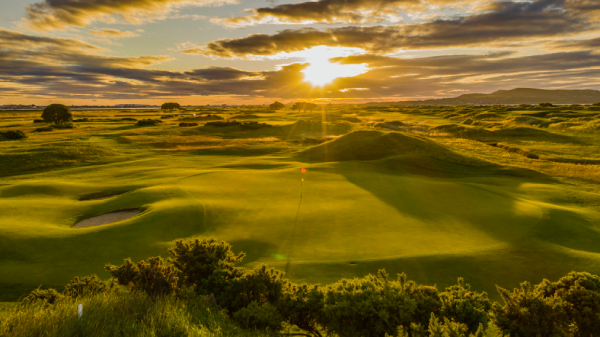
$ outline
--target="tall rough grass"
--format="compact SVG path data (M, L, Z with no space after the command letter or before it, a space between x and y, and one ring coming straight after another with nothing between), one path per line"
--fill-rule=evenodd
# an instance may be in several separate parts
M76 300L68 298L53 306L20 306L10 310L0 312L0 336L84 336L88 337L103 336L231 336L265 337L272 335L266 333L241 329L224 314L219 311L201 297L194 296L183 300L170 295L157 301L141 293L106 293L100 295ZM80 302L83 306L83 315L79 319L76 308Z

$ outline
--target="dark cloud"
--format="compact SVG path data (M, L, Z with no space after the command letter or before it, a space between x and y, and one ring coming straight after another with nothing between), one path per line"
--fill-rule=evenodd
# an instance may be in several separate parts
M311 98L330 98L372 100L398 100L431 97L453 96L458 92L485 92L516 87L563 88L596 88L600 65L600 56L593 49L524 56L505 51L478 55L451 55L407 58L386 56L381 54L358 55L336 58L331 61L343 64L366 64L369 71L357 76L337 79L322 88L314 88L304 80L303 70L309 67L308 63L295 63L283 66L279 69L266 71L247 71L229 67L211 67L186 71L173 71L148 68L170 59L162 56L116 57L102 55L100 49L77 40L47 38L0 29L0 45L9 47L0 49L0 75L2 98L31 96L88 99L152 99L164 97L220 96L252 99L259 97L289 100ZM586 41L592 46L598 45L597 39ZM308 32L324 33L319 31L307 29Z
M387 21L396 22L401 21L400 12L425 12L434 6L444 7L462 8L488 2L490 0L319 0L290 4L285 4L272 7L265 7L249 9L244 11L250 15L227 18L212 18L211 22L228 26L238 27L262 24L305 24L314 23L333 24L346 23L361 24Z
M422 23L384 26L351 26L321 30L309 28L283 30L273 35L255 34L240 38L218 40L208 43L205 49L188 49L186 53L195 53L226 58L239 57L244 58L256 55L272 55L282 52L296 51L321 45L351 47L361 48L369 52L386 53L402 49L426 49L506 43L582 32L592 28L593 24L580 12L572 12L565 9L565 0L538 0L533 2L494 2L486 6L484 12L451 19L440 19Z
M235 3L235 0L84 0L46 0L25 7L26 13L25 23L31 28L39 30L62 29L71 26L84 27L97 20L108 22L120 19L130 23L139 23L158 18L164 17L175 8L183 6L205 6L218 5L226 3Z
M78 49L101 50L102 48L77 40L64 38L47 37L24 34L19 32L0 28L0 40L3 48L27 48L33 46L53 46L72 49L73 48Z
M266 7L246 10L251 15L231 18L214 18L210 21L229 26L244 26L268 23L283 23L287 24L308 23L370 23L398 19L398 9L416 9L425 10L425 6L421 0L320 0L290 4L286 4L273 7Z

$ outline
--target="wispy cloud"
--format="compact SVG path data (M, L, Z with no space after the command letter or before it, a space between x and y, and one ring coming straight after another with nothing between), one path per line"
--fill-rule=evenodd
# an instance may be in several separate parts
M90 30L89 33L95 36L101 37L104 38L126 38L137 37L141 35L137 34L141 32L138 30L138 33L130 31L122 31L117 29L107 28L102 28L104 29L94 30ZM142 33L144 31L142 30L141 30Z
M117 0L46 0L25 7L27 15L24 19L25 26L35 30L44 30L63 29L71 26L84 27L95 21L101 20L105 22L122 22L138 24L159 19L163 19L179 8L189 6L217 6L227 4L236 3L238 0Z

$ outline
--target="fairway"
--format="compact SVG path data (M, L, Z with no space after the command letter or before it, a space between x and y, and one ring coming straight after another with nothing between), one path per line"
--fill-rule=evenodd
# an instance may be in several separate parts
M126 257L139 260L164 253L179 238L212 237L232 243L234 250L248 253L242 264L249 267L264 263L285 271L291 280L325 284L346 277L359 277L385 267L391 274L405 272L416 281L441 287L454 283L457 277L465 277L475 288L487 291L495 298L494 283L510 288L525 280L536 282L544 278L556 278L574 269L600 273L600 217L596 184L575 178L562 178L521 155L449 134L415 132L441 124L436 115L381 111L377 116L403 121L409 128L398 131L374 130L367 117L360 123L299 123L270 114L255 116L277 126L267 129L240 131L235 126L216 130L206 125L191 129L170 124L143 128L117 122L83 123L76 129L31 135L27 140L16 142L3 141L4 157L30 154L24 171L16 173L14 165L7 165L0 186L0 299L11 302L37 287L61 287L75 276L95 274L107 279L103 266L107 263L119 264ZM504 143L535 145L563 152L596 140L585 134L549 133L545 136L504 137ZM122 221L90 227L73 227L77 222L127 209ZM77 142L95 153L74 151L57 163L46 159L66 150L61 144ZM303 137L328 137L323 144L302 144ZM492 130L511 130L509 125L496 129Z

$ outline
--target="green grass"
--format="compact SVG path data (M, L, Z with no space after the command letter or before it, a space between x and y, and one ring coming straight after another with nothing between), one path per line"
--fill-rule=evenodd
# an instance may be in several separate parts
M429 127L463 121L442 117L457 111L465 115L493 112L501 125L485 129L493 136L481 140L495 141L550 157L600 159L599 138L593 131L515 126L513 117L538 110L512 111L473 108L465 112L455 107L368 109L360 107L340 107L335 114L360 118L362 123L307 123L320 114L300 114L286 110L275 113L251 112L275 127L256 131L216 127L178 128L176 119L164 119L165 126L137 127L131 122L100 122L78 123L78 128L47 133L33 133L32 113L9 114L12 121L0 124L0 130L21 129L31 136L25 141L0 141L0 301L14 301L38 286L60 288L75 276L95 274L107 279L104 263L120 264L127 257L137 260L166 253L166 248L179 238L213 237L233 243L234 250L249 253L243 262L248 268L262 262L286 271L291 280L325 284L347 277L362 276L384 267L392 274L404 271L418 283L435 284L440 288L454 283L461 275L478 290L486 290L497 300L494 283L510 289L526 279L536 283L545 277L555 279L574 269L600 274L600 204L598 167L529 159L473 140L427 131ZM77 221L111 211L139 207L146 210L137 217L95 228L71 228ZM113 118L124 114L158 119L154 112L89 111L76 113L76 118ZM398 120L408 123L403 132L374 131L368 122L376 120ZM294 142L304 137L329 138L327 142L314 146ZM127 192L106 200L80 201L83 196L105 196ZM204 109L193 113L220 113L224 111ZM242 113L240 109L227 109L225 115Z
M0 310L0 335L5 336L140 336L215 336L264 337L277 335L263 332L255 332L241 329L225 315L200 298L186 299L181 300L174 297L166 297L158 301L141 294L111 293L78 300L68 300L47 308L40 306L29 308L15 307L4 311ZM83 305L83 313L81 318L78 317L78 303Z

